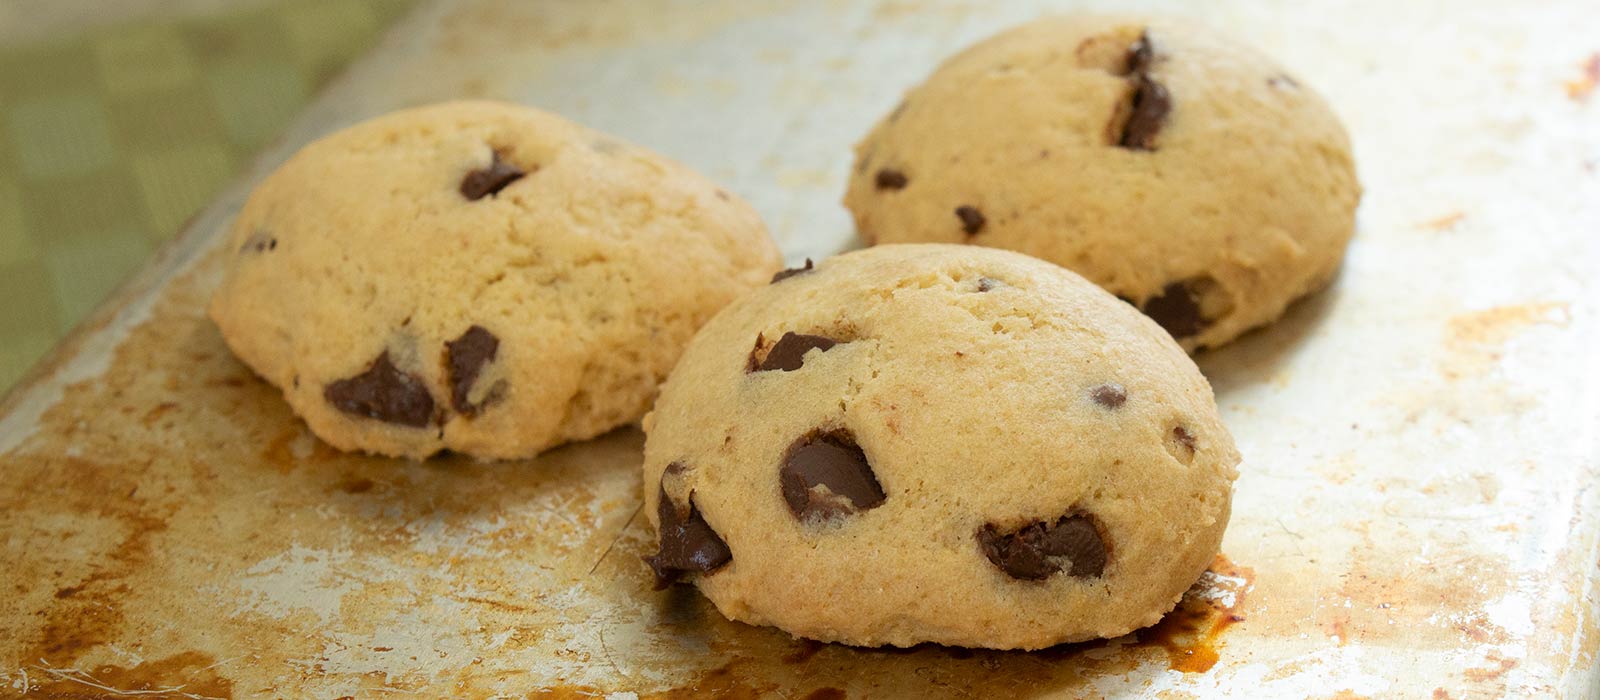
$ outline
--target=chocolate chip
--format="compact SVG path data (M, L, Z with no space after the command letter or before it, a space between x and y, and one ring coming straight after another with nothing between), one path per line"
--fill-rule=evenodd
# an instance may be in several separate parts
M803 267L785 269L775 274L770 283L776 283L793 276L809 272L813 270L813 262L810 258L806 258Z
M1109 409L1120 408L1126 401L1127 395L1123 385L1113 382L1094 387L1089 394L1095 403Z
M880 190L900 190L907 186L908 180L904 173L900 171L886 168L878 171L876 175L876 187Z
M526 174L520 169L502 160L499 153L495 152L490 166L486 169L472 170L462 179L459 190L461 194L469 200L475 201L487 196L495 195L513 182L521 178Z
M250 236L241 246L238 252L242 254L247 252L252 253L263 253L275 250L277 243L276 238L269 235L267 233L258 231Z
M671 501L664 486L659 487L658 497L659 543L657 553L644 559L655 573L655 590L663 590L685 573L708 573L716 570L731 561L731 550L703 518L694 505L692 490L685 506L678 506ZM680 462L668 466L668 471L684 469Z
M988 292L1000 286L1003 286L1003 283L995 279L987 277L980 277L977 287L977 292Z
M831 518L877 507L885 501L886 497L864 453L849 434L840 430L800 438L790 447L780 471L780 485L783 496L792 514L799 520Z
M1191 453L1195 452L1197 447L1197 441L1195 436L1182 426L1175 426L1172 432L1173 438L1182 445Z
M395 368L386 350L377 357L366 371L359 375L327 384L324 391L325 400L342 412L411 427L425 427L434 416L434 402L422 379Z
M1127 49L1127 74L1142 74L1147 72L1153 62L1154 56L1153 45L1149 38L1148 30L1144 30L1140 35Z
M955 208L955 214L961 222L963 231L969 235L975 235L982 230L986 222L984 215L977 209L969 205L963 205Z
M1130 114L1123 126L1117 142L1120 147L1138 150L1155 150L1155 139L1163 127L1167 115L1171 109L1171 98L1168 90L1149 75L1155 56L1152 43L1146 31L1129 48L1127 54L1128 71L1135 87Z
M780 370L786 372L797 370L802 367L805 354L812 349L826 351L836 345L837 341L822 336L799 334L787 331L768 352L765 358L756 366L754 371ZM762 339L758 338L758 349Z
M445 361L451 394L451 406L466 417L476 415L483 407L498 397L498 390L503 390L503 383L497 383L476 405L469 400L469 395L484 366L495 359L500 339L481 326L473 325L457 339L446 343Z
M1066 515L1054 523L1035 522L1013 532L1003 533L992 524L985 525L976 535L986 557L998 568L1012 578L1023 580L1043 580L1062 570L1064 564L1070 564L1070 576L1083 578L1100 576L1107 562L1107 547L1091 515Z
M1202 316L1198 299L1190 285L1183 282L1177 282L1166 285L1161 294L1146 301L1141 310L1176 339L1184 339L1197 334L1206 328L1210 323Z
M1163 125L1171 106L1170 96L1165 87L1145 76L1141 75L1136 80L1137 87L1133 100L1132 112L1124 126L1119 142L1120 147L1136 150L1155 150L1155 140Z

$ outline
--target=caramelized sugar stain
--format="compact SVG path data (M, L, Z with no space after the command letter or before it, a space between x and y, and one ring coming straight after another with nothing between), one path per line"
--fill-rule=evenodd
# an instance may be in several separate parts
M1174 610L1156 624L1135 633L1138 646L1159 647L1167 652L1170 669L1190 673L1201 673L1209 670L1219 661L1218 642L1221 634L1233 625L1246 619L1238 612L1242 608L1245 595L1254 582L1254 571L1232 563L1225 555L1219 554L1198 583L1187 592Z
M105 665L86 670L58 667L35 666L29 676L28 697L80 699L132 696L162 698L233 698L233 682L215 674L216 659L197 652L186 652L168 658L144 662L132 667Z

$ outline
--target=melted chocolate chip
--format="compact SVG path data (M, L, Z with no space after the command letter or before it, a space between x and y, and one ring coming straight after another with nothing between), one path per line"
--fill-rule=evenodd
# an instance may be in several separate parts
M260 253L269 252L275 250L277 245L277 239L264 232L256 232L249 237L241 246L238 252L242 254L245 253Z
M1091 399L1096 403L1108 409L1118 409L1127 401L1127 395L1123 386L1113 382L1094 387L1090 393Z
M486 169L473 170L465 175L460 184L459 191L466 199L475 201L487 196L495 195L513 182L527 174L517 167L502 160L499 153L495 152L490 166Z
M810 258L806 258L803 267L785 269L775 274L770 283L775 283L794 276L805 273L810 272L814 269L813 262Z
M875 178L877 190L900 190L907 186L908 179L903 172L896 170L886 168L878 171Z
M796 370L802 367L805 354L812 349L826 351L836 345L838 342L823 336L799 334L787 331L770 350L764 359L755 367L755 371L781 370L787 372Z
M1002 533L992 524L985 525L976 535L986 557L998 568L1012 578L1023 580L1043 580L1062 570L1064 563L1070 563L1069 575L1082 578L1099 576L1104 570L1107 560L1107 548L1091 516L1083 515L1067 515L1052 524L1035 522L1011 533Z
M1208 326L1209 322L1202 316L1198 299L1189 284L1178 282L1166 285L1162 294L1147 300L1141 310L1175 338L1181 340L1197 334Z
M1137 79L1132 112L1124 126L1119 142L1120 147L1136 150L1155 150L1155 140L1164 125L1165 119L1171 107L1170 95L1165 87L1145 76L1141 75Z
M434 402L422 379L395 368L386 350L376 358L368 369L359 375L330 383L324 389L324 399L342 412L411 427L425 427L434 416Z
M655 574L655 590L663 590L685 573L708 573L716 570L731 561L731 551L726 544L707 523L694 505L692 491L689 496L687 505L680 507L671 501L664 486L660 486L658 496L659 544L657 553L644 558ZM674 463L667 470L682 470L682 464Z
M1155 141L1171 109L1171 97L1165 86L1155 81L1149 73L1155 57L1153 46L1146 31L1129 47L1127 55L1129 75L1135 86L1131 112L1123 126L1118 142L1121 147L1136 150L1155 150Z
M1153 62L1154 56L1153 46L1146 31L1141 32L1139 37L1128 48L1126 56L1127 60L1127 74L1139 74L1146 73Z
M961 222L963 231L968 235L974 235L978 233L984 228L986 220L983 214L977 209L969 205L963 205L955 208L955 214Z
M874 508L882 504L886 497L864 453L847 433L837 431L799 438L789 450L780 471L780 485L784 499L795 518L802 521L840 516Z
M469 394L483 367L495 359L500 339L481 326L473 325L457 339L446 343L446 366L451 395L451 406L465 416L473 416L496 397L493 390L476 404L469 401Z
M1172 431L1173 437L1176 441L1185 447L1191 453L1195 452L1197 447L1197 441L1195 436L1182 426L1175 426Z

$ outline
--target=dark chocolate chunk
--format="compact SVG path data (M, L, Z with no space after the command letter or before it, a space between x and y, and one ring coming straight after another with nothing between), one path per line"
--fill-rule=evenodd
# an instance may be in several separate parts
M1147 72L1153 62L1154 56L1153 46L1146 31L1140 33L1139 38L1128 47L1127 54L1127 74L1143 74Z
M1111 382L1093 388L1090 393L1092 400L1096 403L1108 409L1120 408L1126 401L1127 395L1123 386L1115 382Z
M446 343L445 361L451 394L451 406L465 416L473 416L495 397L492 393L475 404L469 401L469 395L484 366L493 361L497 354L499 339L482 326L473 325L457 339Z
M903 172L896 170L884 168L878 171L876 175L876 187L880 190L900 190L907 186L908 179Z
M804 265L802 267L785 269L775 274L770 283L776 283L793 276L809 272L814 269L813 262L810 258L806 258Z
M1176 282L1167 285L1161 294L1146 301L1141 310L1175 338L1181 340L1197 334L1206 328L1210 323L1202 316L1198 298L1189 285L1183 282Z
M527 174L515 166L502 160L499 153L495 152L490 166L486 169L472 170L462 179L459 190L461 194L469 200L477 200L487 196L495 195L513 182Z
M1118 146L1136 150L1155 150L1155 141L1171 109L1171 97L1165 86L1155 81L1149 73L1155 58L1153 45L1146 31L1129 47L1127 55L1128 72L1135 87L1130 113L1122 128L1118 141Z
M1197 447L1197 441L1195 436L1182 426L1174 426L1172 433L1173 437L1177 442L1185 447L1191 453L1195 452Z
M811 349L826 351L836 345L836 341L823 336L799 334L792 332L786 332L756 367L756 371L780 370L787 372L802 368L804 355Z
M250 236L241 246L238 252L242 254L247 252L252 253L260 253L269 252L276 249L277 243L276 238L262 231L258 231Z
M685 573L708 573L716 570L731 561L731 550L703 518L693 503L693 493L689 493L687 505L679 506L671 501L664 486L660 486L658 494L659 543L657 553L644 558L655 574L655 590L663 590ZM682 464L674 463L667 470L682 469Z
M1054 523L1035 522L1013 532L1002 533L992 524L985 525L976 535L986 557L998 568L1012 578L1023 580L1042 580L1062 570L1064 558L1070 565L1069 575L1082 578L1099 576L1105 568L1108 552L1101 535L1091 516L1078 514L1065 516Z
M841 431L805 436L795 442L786 455L780 471L780 483L782 494L792 514L801 521L815 518L831 518L877 507L887 499L864 453L849 434Z
M955 214L961 222L963 231L969 235L975 235L982 230L986 222L984 215L977 208L967 205L963 205L955 208Z
M376 358L367 370L357 376L332 382L325 387L324 394L325 400L342 412L411 427L425 427L434 416L434 400L422 380L395 367L386 350Z
M1165 87L1144 75L1136 77L1136 90L1133 100L1132 111L1125 124L1119 142L1121 147L1137 150L1155 150L1155 140L1162 128L1171 107L1170 95Z

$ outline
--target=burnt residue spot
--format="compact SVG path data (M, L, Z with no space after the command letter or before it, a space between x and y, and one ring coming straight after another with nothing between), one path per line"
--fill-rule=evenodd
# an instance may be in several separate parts
M783 657L783 661L788 664L799 664L807 662L825 647L826 643L808 639L797 639L798 646L790 653Z
M986 223L986 218L977 208L970 205L960 205L953 211L958 219L965 234L969 235L976 235L982 231Z
M325 400L344 413L411 427L424 427L433 419L435 403L422 379L398 369L392 362L388 352L384 351L359 375L330 383L324 389Z
M1094 403L1108 409L1118 409L1127 401L1127 393L1123 386L1114 382L1110 382L1091 388L1090 396Z
M794 276L810 272L815 268L812 259L806 258L803 266L801 267L784 269L774 275L771 280L771 283L776 283Z
M779 473L781 492L790 511L800 521L828 519L848 515L878 507L885 502L886 496L865 454L848 431L834 430L806 435L795 441L784 456Z
M1172 105L1171 96L1166 87L1154 79L1150 72L1156 56L1149 34L1145 30L1127 51L1128 75L1134 88L1131 105L1126 109L1127 116L1116 136L1117 146L1133 150L1156 150L1156 136L1162 129Z
M977 539L984 554L996 567L1012 578L1020 580L1043 580L1065 569L1072 576L1082 578L1097 577L1104 571L1108 557L1108 550L1098 525L1089 514L1075 513L1064 516L1052 523L1037 521L1013 531L1002 531L993 524L987 524L977 532Z
M1187 282L1174 282L1165 286L1161 294L1146 301L1141 310L1176 339L1181 340L1194 336L1211 324L1201 313L1200 301L1193 285Z
M337 486L339 490L347 494L360 494L369 492L374 488L375 484L372 480L365 478L356 478L343 481Z
M496 195L506 187L527 174L520 168L502 159L501 154L497 151L493 153L491 164L486 168L472 170L465 175L460 183L459 190L463 197L473 201Z
M879 170L875 177L875 183L878 190L887 190L896 191L904 189L908 184L908 178L903 172L895 169L884 168Z
M257 231L247 238L238 251L240 254L251 253L264 253L273 251L277 248L278 243L275 237L263 231Z
M732 561L731 551L727 545L705 520L694 504L692 490L683 505L675 504L668 495L663 484L658 487L659 544L657 553L644 558L655 574L655 590L665 589L685 573L711 573ZM667 467L663 480L672 473L682 473L686 467L676 462Z
M977 291L981 293L991 291L1001 286L1004 286L1004 283L996 279L984 276L979 278L977 286Z
M849 696L844 690L832 687L827 687L815 690L804 696L804 700L844 700Z
M759 334L755 344L747 361L746 372L780 371L788 372L800 369L803 365L805 355L811 350L816 349L824 352L837 345L838 341L819 335L811 335L786 332L776 343L769 347L765 347L764 335Z
M451 406L464 416L471 417L503 395L505 384L502 380L491 387L475 402L471 401L471 392L484 367L495 360L499 345L499 338L480 325L473 325L458 338L446 343L444 363L451 393Z

